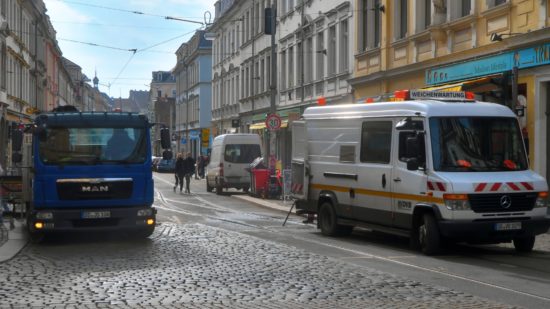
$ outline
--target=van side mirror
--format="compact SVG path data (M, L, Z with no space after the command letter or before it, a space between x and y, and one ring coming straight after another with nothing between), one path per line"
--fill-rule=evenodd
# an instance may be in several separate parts
M160 131L161 143L161 147L164 149L170 149L171 147L171 141L169 129L165 127L162 127Z

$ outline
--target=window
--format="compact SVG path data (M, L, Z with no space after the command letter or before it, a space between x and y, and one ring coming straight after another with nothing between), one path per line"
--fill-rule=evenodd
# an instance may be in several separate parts
M286 83L286 50L283 50L281 53L281 67L280 65L281 71L281 86L283 89L286 88L287 84Z
M324 77L324 59L325 55L324 54L324 37L323 32L319 32L317 35L317 50L316 57L317 61L316 68L316 76L317 80L322 80Z
M471 0L460 0L458 1L449 1L450 9L450 16L451 20L453 20L470 15L471 13L472 6L471 4Z
M386 164L390 163L392 128L392 121L371 121L369 122L364 122L362 127L361 144L361 151L360 158L361 162L370 163L377 163Z
M329 29L329 37L328 35L329 44L327 53L328 59L328 76L335 75L336 71L336 39L337 39L336 32L336 26L331 26Z
M432 13L431 15L432 7L432 0L423 0L415 2L416 6L416 21L415 19L416 31L417 33L427 29L431 25Z
M499 5L504 4L508 1L506 0L486 0L486 2L487 8L491 8Z
M302 84L304 80L303 71L303 60L304 62L303 46L302 42L299 42L297 46L297 51L298 55L297 58L297 82L300 84Z
M261 152L260 145L252 144L227 144L225 147L224 160L229 163L249 163L253 161L257 158L261 156Z
M353 145L341 145L340 149L339 162L344 163L355 163L355 146Z
M313 41L312 37L309 37L306 41L306 52L304 62L305 60L305 81L306 83L310 83L313 79L313 54L314 56L313 47Z
M295 73L294 66L294 47L290 47L288 51L288 71L287 69L288 75L288 87L290 88L294 86L294 71Z
M362 26L361 30L362 34L362 51L374 48L379 47L380 43L381 17L381 13L379 9L381 4L379 0L362 0Z
M339 52L340 58L340 72L347 72L349 64L349 51L348 53L349 47L349 37L348 20L343 20L340 25L340 54Z
M394 40L398 40L406 37L407 33L408 13L408 6L407 4L408 0L396 0L396 5L394 21Z

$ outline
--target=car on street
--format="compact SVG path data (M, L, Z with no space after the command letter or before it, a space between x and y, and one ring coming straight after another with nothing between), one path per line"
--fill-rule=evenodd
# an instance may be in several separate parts
M175 172L175 160L173 159L169 159L171 160L160 160L158 164L155 167L155 171L160 173L165 172Z

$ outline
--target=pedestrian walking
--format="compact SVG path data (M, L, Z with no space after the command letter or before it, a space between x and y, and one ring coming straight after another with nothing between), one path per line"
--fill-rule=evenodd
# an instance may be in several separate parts
M196 160L195 171L194 175L196 180L199 180L200 168L202 159L200 155L199 155Z
M175 193L177 186L178 188L178 184L180 188L180 192L182 192L184 182L185 170L185 161L183 157L182 153L178 153L175 166L175 177L176 181L173 189Z
M184 159L184 163L183 166L186 183L186 188L185 192L189 194L190 194L190 184L191 176L195 171L195 160L191 157L191 153L189 152L187 153L187 157L188 158Z

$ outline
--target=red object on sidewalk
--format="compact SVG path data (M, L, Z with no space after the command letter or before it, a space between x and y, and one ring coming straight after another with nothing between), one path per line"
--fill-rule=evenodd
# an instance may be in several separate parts
M259 196L263 196L265 197L267 196L268 188L268 184L269 170L267 169L252 169L253 176L252 191L255 195Z

